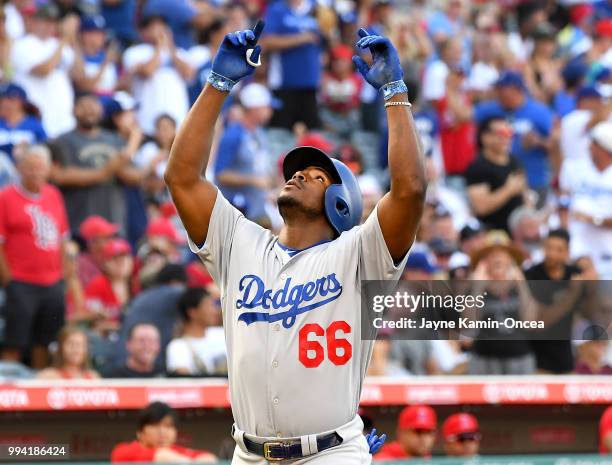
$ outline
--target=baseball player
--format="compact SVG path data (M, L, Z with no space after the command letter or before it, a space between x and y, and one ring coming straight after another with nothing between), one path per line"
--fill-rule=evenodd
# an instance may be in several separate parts
M165 179L189 237L191 250L199 255L220 288L228 359L229 385L234 421L232 434L237 444L232 465L277 463L358 465L372 463L363 431L363 423L357 412L363 382L373 342L360 340L360 280L399 280L421 216L426 188L423 163L398 56L389 39L360 30L357 47L370 50L373 60L370 67L360 56L353 59L364 78L384 95L389 128L389 167L392 187L363 225L358 226L363 207L357 181L345 165L313 147L298 147L287 154L282 167L286 183L278 195L278 206L285 223L278 237L245 218L201 175L208 162L214 126L228 93L237 82L253 73L260 62L261 47L257 43L264 25L260 22L251 30L228 34L217 52L207 84L185 120L172 147Z

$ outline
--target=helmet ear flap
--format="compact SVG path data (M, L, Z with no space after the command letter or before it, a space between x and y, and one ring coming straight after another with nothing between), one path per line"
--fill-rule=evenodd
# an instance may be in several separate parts
M350 213L349 211L349 207L347 203L344 199L338 198L336 202L335 210L343 217L348 217Z

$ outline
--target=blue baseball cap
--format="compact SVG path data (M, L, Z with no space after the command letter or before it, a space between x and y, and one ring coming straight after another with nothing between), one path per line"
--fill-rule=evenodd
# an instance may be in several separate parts
M411 253L410 252L405 268L407 270L418 270L423 271L429 273L436 273L439 269L433 258L432 258L430 254L424 251L416 251Z
M582 86L578 91L576 95L576 100L579 100L587 98L594 98L601 99L602 95L599 91L595 86Z
M106 23L104 17L100 15L95 15L91 16L86 16L81 19L80 27L80 31L83 32L100 31L104 31L106 27Z
M524 81L522 75L516 71L506 70L500 76L496 82L494 87L515 87L521 89L525 89Z
M18 98L25 102L27 99L27 95L24 89L18 85L13 83L8 83L0 88L0 98Z
M562 76L565 81L571 83L577 83L583 79L587 74L589 70L589 66L584 62L580 60L572 60L566 64L562 71Z

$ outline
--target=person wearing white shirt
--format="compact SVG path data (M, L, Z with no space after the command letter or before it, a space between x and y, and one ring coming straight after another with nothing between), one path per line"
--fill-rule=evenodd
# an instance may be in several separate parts
M72 130L75 124L73 114L74 94L70 78L70 74L74 61L74 52L71 45L75 43L79 21L76 16L67 16L60 24L59 19L59 11L54 4L50 3L38 7L30 22L30 32L15 42L11 52L11 63L15 71L14 81L25 89L32 103L36 105L41 112L44 129L51 138ZM55 37L59 29L59 39Z
M182 336L171 341L166 351L166 369L169 374L181 376L199 376L206 375L227 376L227 362L224 332L220 324L221 312L212 297L203 288L192 288L186 290L178 301L179 312L183 320Z
M568 164L589 158L590 154L589 148L591 140L588 131L603 119L610 118L609 109L606 105L599 91L593 86L586 86L579 89L576 96L577 102L577 108L562 118L561 122L560 143L563 164ZM603 113L607 111L607 115Z
M195 75L195 70L191 65L188 51L175 47L172 35L163 18L156 16L148 16L143 19L140 26L140 31L144 42L128 48L125 52L123 59L124 68L132 78L132 94L140 104L138 115L139 123L146 134L152 134L155 128L155 120L161 114L169 114L180 125L189 108L189 101L186 83L191 82Z
M590 256L601 279L612 279L612 122L605 121L597 124L591 132L590 157L569 165L565 164L560 179L562 189L571 195L571 213L569 229L572 238L571 247L571 255L575 258L583 256Z
M425 71L423 82L423 95L426 101L436 101L442 99L446 93L446 80L448 76L450 68L455 68L460 66L462 51L462 42L458 39L447 39L440 44L440 55L441 59L435 61L428 65Z

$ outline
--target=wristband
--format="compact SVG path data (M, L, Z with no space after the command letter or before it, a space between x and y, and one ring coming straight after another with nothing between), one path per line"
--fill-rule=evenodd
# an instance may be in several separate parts
M209 83L216 89L223 92L230 92L236 83L230 79L223 76L212 71L211 71L207 79L208 84Z
M388 100L394 96L400 93L407 93L408 91L407 87L403 80L397 80L399 81L394 81L384 85L381 88L384 100Z

